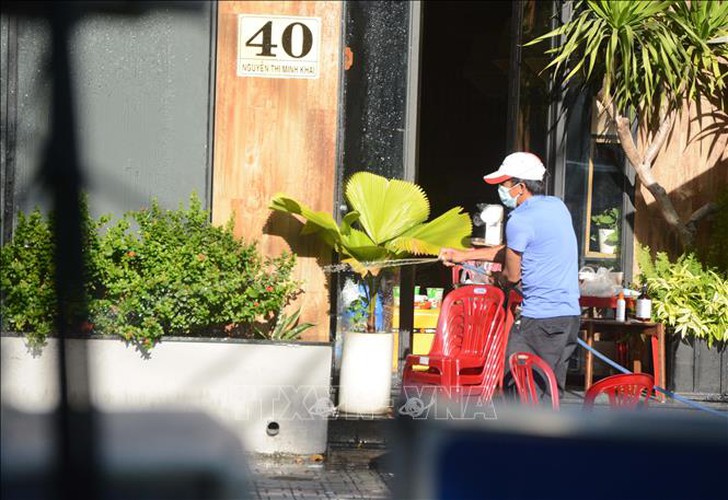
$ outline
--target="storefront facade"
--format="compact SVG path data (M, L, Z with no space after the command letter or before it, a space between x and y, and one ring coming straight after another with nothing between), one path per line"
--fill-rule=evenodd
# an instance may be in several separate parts
M549 193L564 198L571 210L580 245L580 265L602 266L631 271L629 246L631 230L619 231L623 242L601 251L591 215L614 208L620 225L632 212L633 190L623 175L625 164L612 137L591 118L591 102L586 105L576 96L556 96L542 70L546 63L543 46L521 47L523 43L547 31L566 15L560 2L463 2L226 2L218 5L214 161L212 188L213 219L221 223L234 212L239 234L260 239L264 248L272 253L290 249L302 256L301 272L306 284L305 309L320 311L310 319L321 322L333 314L322 309L332 298L320 266L331 259L315 239L300 238L288 219L269 216L266 201L279 190L310 203L313 208L338 213L343 203L342 184L353 172L364 170L419 182L431 198L433 215L459 204L473 214L478 203L497 203L496 191L479 182L483 174L496 168L505 154L520 149L538 154L550 169ZM271 21L271 36L298 20L315 34L317 18L321 20L319 52L315 78L257 73L235 74L235 58L245 43L259 51L250 52L250 61L264 63L287 58L284 47L261 48L266 24ZM431 282L442 278L438 271L425 270L410 279ZM259 31L241 32L237 21L249 15Z
M635 186L634 174L594 103L573 92L556 92L542 70L547 63L546 45L522 46L568 17L571 2L526 0L483 2L394 2L240 1L202 3L193 11L167 8L120 20L102 11L79 22L72 43L78 65L75 71L81 144L92 208L97 213L122 213L155 197L172 208L195 191L203 196L216 224L233 217L237 235L258 240L265 253L295 252L299 257L298 277L304 285L302 320L330 326L317 331L315 340L332 340L336 331L336 279L322 270L334 257L315 237L298 235L301 225L268 209L268 201L279 191L308 202L313 208L339 215L343 203L343 182L359 169L419 182L429 196L434 216L458 204L473 214L478 203L498 203L496 191L479 181L510 152L523 149L540 155L549 170L549 193L563 198L571 212L579 244L579 264L624 271L625 282L632 278L635 228L642 243L665 243L664 231L649 220L652 201ZM39 21L3 17L3 239L11 237L13 215L41 200L33 179L49 124L49 83L39 78L48 49L47 31ZM725 155L706 159L704 168L669 175L669 187L679 190L697 178L700 185L679 198L688 210L693 200L726 183ZM432 267L402 274L403 283L428 285L448 278ZM598 223L613 215L611 244L600 244ZM700 160L699 144L681 155ZM635 218L635 203L644 205L645 219Z

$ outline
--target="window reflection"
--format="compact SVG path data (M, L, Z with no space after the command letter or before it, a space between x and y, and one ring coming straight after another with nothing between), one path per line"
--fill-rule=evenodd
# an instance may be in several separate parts
M599 142L591 138L591 156L587 173L586 213L590 215L586 223L586 230L584 240L589 242L586 253L588 257L613 258L619 258L621 219L621 201L622 171L620 167L622 161L620 145L616 144Z
M621 246L623 223L622 205L624 185L624 155L608 122L599 116L599 110L595 103L579 95L569 107L568 136L566 151L565 201L571 212L580 250L580 266L605 267L622 271L622 251Z

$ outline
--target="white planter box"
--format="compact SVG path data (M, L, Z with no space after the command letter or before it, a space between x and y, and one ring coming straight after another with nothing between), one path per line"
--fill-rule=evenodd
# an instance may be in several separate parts
M247 452L301 454L324 453L326 449L328 416L325 410L332 405L329 398L332 349L330 344L282 343L196 339L190 340L169 339L157 344L147 360L134 348L117 339L70 339L70 363L82 342L87 345L93 404L101 411L180 410L203 411L238 435ZM50 339L40 355L32 356L21 337L3 336L1 340L2 364L2 402L24 412L42 413L50 411L58 404L57 361L58 339Z

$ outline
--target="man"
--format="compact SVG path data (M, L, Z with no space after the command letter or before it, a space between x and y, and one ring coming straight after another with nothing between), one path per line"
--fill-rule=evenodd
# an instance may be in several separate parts
M558 382L560 397L563 392L569 359L575 350L580 321L577 241L568 209L560 199L545 195L544 177L546 170L539 158L531 153L517 152L507 156L497 171L483 177L487 184L498 184L498 193L503 204L511 210L506 226L506 245L465 250L442 249L439 256L447 266L469 260L504 261L501 280L514 284L521 283L523 298L521 320L515 323L509 335L507 355L521 351L533 353L544 359L553 369ZM513 383L507 373L506 386Z

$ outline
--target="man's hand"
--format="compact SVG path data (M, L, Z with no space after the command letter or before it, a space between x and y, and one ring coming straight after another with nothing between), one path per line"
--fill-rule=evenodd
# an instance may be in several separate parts
M450 267L454 265L451 261L452 255L453 250L448 248L441 248L440 252L439 253L438 258L445 266Z
M442 261L445 266L450 267L454 266L457 263L464 261L463 252L454 249L448 248L441 248L438 258Z

